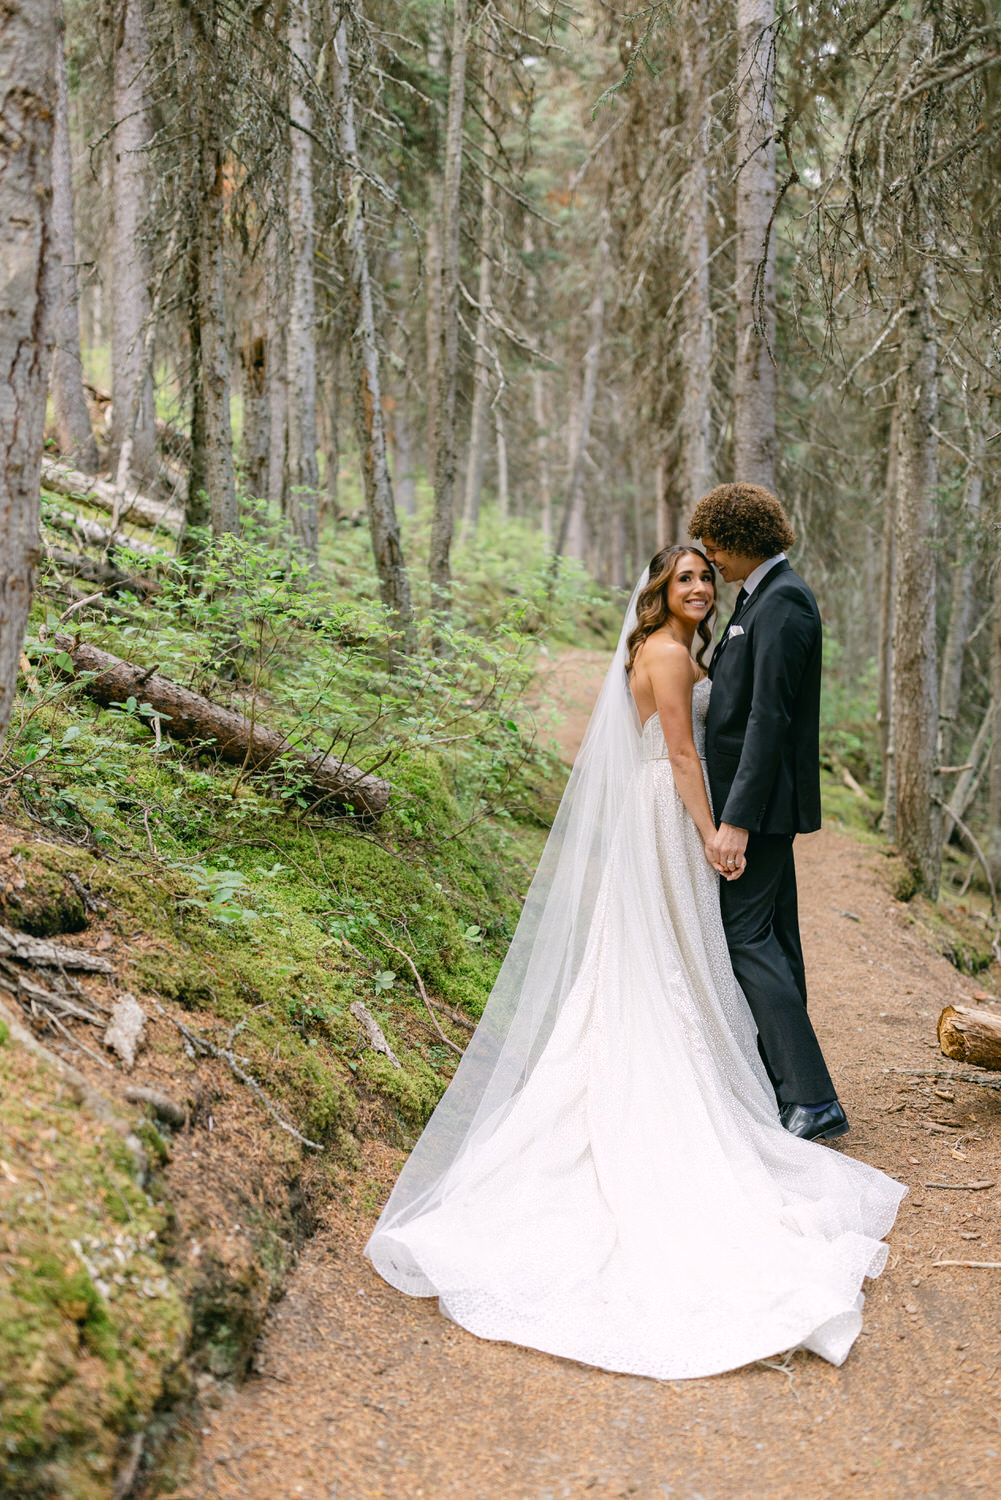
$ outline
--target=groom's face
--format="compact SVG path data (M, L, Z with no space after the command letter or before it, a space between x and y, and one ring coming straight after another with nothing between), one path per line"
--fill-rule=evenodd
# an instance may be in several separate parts
M728 583L744 581L764 559L749 556L721 548L710 538L701 537L701 543L703 552L710 562L714 564L721 578Z

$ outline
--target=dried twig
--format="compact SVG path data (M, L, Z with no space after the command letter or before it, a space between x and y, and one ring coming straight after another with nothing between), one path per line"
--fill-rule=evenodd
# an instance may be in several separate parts
M179 1030L189 1056L209 1056L224 1061L236 1077L245 1084L281 1128L310 1149L321 1151L324 1147L302 1135L290 1122L285 1119L257 1081L244 1069L231 1050L218 1047L202 1034L188 1027L176 1017L170 1014L158 1001L154 1001L159 1012ZM240 1027L229 1034L231 1042Z
M445 1034L433 1010L420 974L414 962L408 954L377 928L373 927L373 932L385 946L397 954L406 962L413 974L417 987L433 1025L442 1041L452 1050L461 1056L464 1050Z
M903 1075L933 1079L940 1078L961 1082L966 1082L1001 1092L1001 1077L984 1077L971 1072L945 1068L929 1069L894 1067L888 1071Z
M985 1262L951 1259L941 1259L930 1263L930 1267L959 1267L983 1269L1001 1269L1001 1261Z
M924 1182L924 1188L977 1191L992 1188L997 1184L992 1180L986 1180L968 1183Z

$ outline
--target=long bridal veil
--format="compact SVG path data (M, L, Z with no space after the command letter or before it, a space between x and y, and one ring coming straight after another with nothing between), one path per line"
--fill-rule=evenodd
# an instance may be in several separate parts
M378 1239L437 1205L450 1167L480 1134L495 1129L518 1096L548 1040L561 1006L576 980L586 945L600 882L610 854L619 816L639 761L639 721L625 673L627 639L636 622L636 602L648 576L646 571L633 592L615 653L596 704L514 936L477 1029L444 1096L403 1169L366 1250L379 1268ZM392 1278L399 1284L400 1266Z

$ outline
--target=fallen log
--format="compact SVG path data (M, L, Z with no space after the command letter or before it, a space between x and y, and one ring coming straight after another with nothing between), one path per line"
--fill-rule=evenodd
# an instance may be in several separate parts
M151 543L132 538L119 531L113 533L92 519L71 511L47 510L43 516L44 523L50 527L71 536L81 544L101 547L104 551L126 548L138 554L163 560L167 555L164 550Z
M280 762L291 763L306 776L311 796L348 807L373 820L384 812L390 796L390 784L332 755L317 752L311 755L289 747L287 736L258 724L243 714L221 707L149 669L145 669L62 633L54 637L57 646L71 657L75 672L97 674L83 686L87 694L106 706L125 702L130 696L147 703L163 718L163 726L176 740L210 745L224 760L260 774L277 768Z
M148 576L126 572L104 559L95 559L83 553L70 552L60 547L45 546L45 558L58 575L81 578L106 590L126 589L143 596L149 595L157 586Z
M88 503L111 514L116 515L116 486L112 482L84 474L68 467L43 458L41 478L43 487L49 491ZM176 537L184 527L184 515L177 508L138 493L125 495L117 510L118 521L131 520L152 529L165 531Z
M979 1008L949 1005L943 1010L938 1020L938 1036L940 1047L944 1055L959 1061L994 1070L1001 1070L1001 1013Z

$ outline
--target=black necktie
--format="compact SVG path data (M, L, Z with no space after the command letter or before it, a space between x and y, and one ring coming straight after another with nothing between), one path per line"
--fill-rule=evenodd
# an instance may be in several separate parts
M708 677L712 678L720 653L728 635L730 627L736 619L748 597L747 591L741 586L738 593L731 616L724 631L713 652L708 670Z

